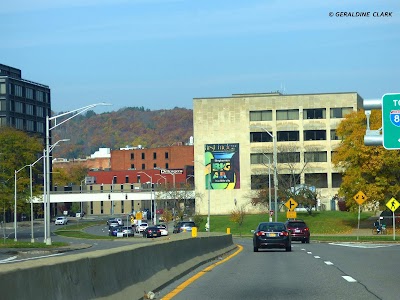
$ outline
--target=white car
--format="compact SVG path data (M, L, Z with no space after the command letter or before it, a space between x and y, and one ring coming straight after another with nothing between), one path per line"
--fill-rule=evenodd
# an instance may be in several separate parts
M136 232L139 233L143 232L149 225L147 224L149 223L144 223L142 222L141 224L136 226Z
M55 225L65 225L69 222L68 221L67 217L57 217L55 221Z
M161 236L168 236L168 231L165 225L157 225L158 229L159 228L161 232Z

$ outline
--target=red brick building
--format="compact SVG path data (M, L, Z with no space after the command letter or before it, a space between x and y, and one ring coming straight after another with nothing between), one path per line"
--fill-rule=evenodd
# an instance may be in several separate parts
M194 150L193 145L180 145L176 146L171 146L145 149L141 148L122 150L111 150L111 170L148 170L156 168L169 169L182 169L186 166L193 166L194 154Z

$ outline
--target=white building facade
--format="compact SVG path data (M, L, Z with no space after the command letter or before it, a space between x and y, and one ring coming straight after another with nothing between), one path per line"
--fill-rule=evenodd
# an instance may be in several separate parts
M314 186L318 192L320 209L336 209L332 200L341 184L342 173L331 164L334 149L340 144L340 139L336 134L336 129L346 114L362 108L363 99L355 92L341 93L307 94L285 95L278 93L254 94L235 94L230 97L194 98L193 103L195 179L196 195L196 213L207 214L209 209L212 214L228 214L235 208L247 203L246 210L257 212L262 208L250 206L250 200L259 189L268 187L270 176L272 189L274 185L273 180L273 140L276 139L278 189L301 184Z

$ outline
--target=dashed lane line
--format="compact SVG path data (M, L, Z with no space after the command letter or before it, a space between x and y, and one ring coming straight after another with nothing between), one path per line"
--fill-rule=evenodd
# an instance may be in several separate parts
M65 253L58 253L54 254L42 256L32 257L31 258L19 259L14 259L17 258L16 256L0 261L0 263L4 264L5 263L12 263L25 261L38 259L43 258L52 257L62 255Z

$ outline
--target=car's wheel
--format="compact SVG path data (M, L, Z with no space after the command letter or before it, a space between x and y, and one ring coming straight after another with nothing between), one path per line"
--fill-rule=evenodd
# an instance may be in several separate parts
M258 247L254 247L253 250L254 252L258 252Z
M291 245L290 245L286 247L286 251L289 252L291 251Z
M301 243L305 243L307 241L303 240L302 239Z
M310 238L307 238L305 242L308 243L310 243Z

